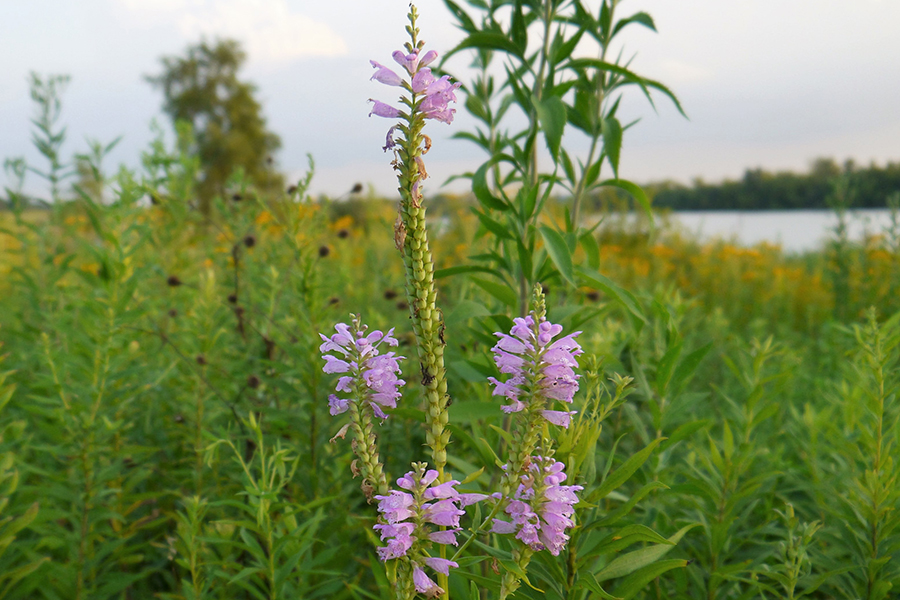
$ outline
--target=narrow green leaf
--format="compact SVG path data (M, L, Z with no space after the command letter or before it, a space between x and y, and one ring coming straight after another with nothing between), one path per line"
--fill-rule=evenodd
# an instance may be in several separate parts
M623 133L622 127L619 121L613 116L603 120L603 132L604 150L612 168L615 178L618 179L618 170Z
M480 166L473 176L472 181L472 189L475 196L482 205L488 208L501 211L509 210L510 206L503 200L493 195L487 182L487 174L489 169L498 162L506 158L501 155L493 157L489 160Z
M481 224L489 231L495 235L498 239L513 239L512 235L507 227L483 213L473 209Z
M458 266L450 267L436 270L434 273L434 278L439 279L463 273L468 273L479 272L496 274L495 270L489 268L476 265L460 265Z
M484 304L470 300L461 300L451 313L447 316L445 320L448 325L460 323L474 317L480 317L487 316L491 313L485 308Z
M598 188L606 186L612 187L616 187L623 190L633 197L641 206L648 218L651 229L654 227L654 222L650 200L641 187L631 181L620 179L608 179L598 184Z
M583 277L587 284L600 289L613 299L621 304L641 325L646 323L647 320L643 313L635 296L626 290L620 287L603 275L598 272L588 269L582 268L577 271Z
M662 442L664 438L659 438L654 440L643 449L629 458L618 468L607 477L596 491L591 494L591 501L595 502L605 497L611 492L619 487L626 481L644 464L658 444Z
M519 49L518 45L505 34L497 32L491 32L477 31L470 34L458 45L445 55L444 60L446 61L450 56L464 49L471 48L495 50L506 52L524 61L523 53Z
M560 233L546 225L541 225L539 229L549 256L565 280L574 286L576 283L574 277L572 258L568 246Z
M689 380L712 347L712 341L704 346L687 355L679 364L672 375L671 388L679 393L684 384L685 386Z
M675 368L677 361L680 356L683 346L683 342L679 341L669 347L663 357L661 358L657 368L656 385L656 392L661 396L665 396L667 388Z
M600 263L600 249L597 241L592 232L587 232L580 237L581 245L587 257L588 266L594 270L599 269Z
M515 308L518 301L516 292L505 285L492 281L471 277L473 282L496 299L510 307Z
M576 584L577 588L589 590L604 600L621 600L621 599L605 591L596 580L593 574L589 573L581 575Z
M688 561L681 559L670 559L648 565L634 572L623 580L615 589L615 594L625 600L629 600L638 594L651 581L668 571L677 568L683 568L687 566Z
M558 96L552 96L539 101L535 100L534 105L542 129L544 133L547 145L553 158L554 162L558 161L560 146L567 118L566 106Z
M671 544L657 544L628 553L615 559L599 572L596 577L599 582L628 575L640 569L657 561L671 550L689 530L700 525L696 523L684 527L667 539Z

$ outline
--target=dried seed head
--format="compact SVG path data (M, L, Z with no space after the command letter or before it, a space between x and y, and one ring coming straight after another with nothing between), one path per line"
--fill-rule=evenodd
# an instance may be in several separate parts
M339 303L340 301L341 300L337 297L331 297L328 302L330 306L331 305L335 305Z
M175 275L171 275L167 278L167 282L168 286L173 287L177 287L181 285L182 285L182 281L176 276Z
M243 200L243 196L238 193L234 193L236 194L233 194L231 199L235 202L239 202Z
M178 311L175 309L170 309L168 312L168 316L171 318L176 318L178 315Z
M388 289L384 291L384 298L388 300L392 300L398 296L397 292L392 289Z
M255 236L251 235L247 235L244 239L243 241L244 245L248 248L252 248L256 244L256 240Z
M330 248L326 245L322 245L318 250L318 255L323 258L328 256L330 253Z
M587 292L586 297L587 299L595 302L599 300L600 296L599 292L595 290L590 290L592 291Z
M350 192L352 194L357 194L362 192L363 190L363 185L360 183L355 183Z
M291 185L286 190L288 195L292 195L296 193L298 189L299 188L295 185Z
M345 239L350 236L349 235L349 231L346 229L341 229L337 232L337 236L341 239Z
M233 304L237 303L238 298L236 294L232 294L228 295L227 299L229 303Z
M207 364L207 362L205 358L202 354L198 354L195 359L198 365L199 365L203 366Z
M396 304L396 308L399 310L404 311L409 309L409 304L405 301L401 301Z
M257 389L261 382L258 376L251 374L247 380L247 386L252 389Z

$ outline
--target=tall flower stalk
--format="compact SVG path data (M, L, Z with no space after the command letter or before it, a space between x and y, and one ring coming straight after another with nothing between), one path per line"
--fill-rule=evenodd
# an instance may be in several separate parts
M397 377L400 357L391 352L379 354L379 346L384 343L390 346L398 346L398 341L392 336L393 328L385 334L377 330L366 335L366 326L355 316L350 325L340 323L335 326L336 333L330 337L320 334L322 341L320 350L325 361L324 373L341 374L335 389L345 398L332 393L329 398L330 413L335 416L346 412L350 412L350 422L343 427L335 437L343 437L349 429L352 433L352 447L356 458L351 465L353 473L362 477L362 488L368 500L372 500L373 493L386 494L389 488L377 447L377 440L374 430L373 418L387 419L382 407L394 408L400 395L399 389L405 382Z
M435 51L423 52L424 42L418 39L417 10L413 5L408 13L410 42L405 44L405 51L394 51L393 58L406 72L403 77L375 61L370 61L376 72L371 78L386 85L400 87L407 93L400 97L401 109L376 100L370 115L400 119L399 123L389 129L384 150L392 150L395 154L393 165L397 173L401 198L398 218L395 227L395 244L402 254L406 273L408 302L420 359L422 380L426 393L427 409L426 441L432 452L432 459L442 481L447 480L444 471L447 460L446 448L449 441L447 406L449 401L444 355L445 346L443 316L436 304L436 291L434 281L434 265L428 241L425 218L426 210L422 203L422 183L428 177L423 158L431 146L431 139L422 133L426 119L433 119L450 124L455 112L448 104L456 101L455 92L459 84L450 82L449 77L436 78L427 65L438 57Z

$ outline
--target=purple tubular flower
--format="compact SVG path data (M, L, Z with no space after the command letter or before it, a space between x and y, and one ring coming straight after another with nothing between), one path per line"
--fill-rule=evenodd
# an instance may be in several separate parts
M427 499L439 499L456 497L460 495L453 487L459 484L459 481L451 480L450 481L431 487L424 492L423 497Z
M419 69L425 67L434 61L438 57L438 53L434 50L430 50L425 53L422 57L419 62Z
M458 509L454 499L443 499L431 505L423 505L424 511L424 517L427 522L440 526L453 527L459 527L460 516L464 515L465 511Z
M542 415L552 424L568 427L573 411L542 410L548 401L555 400L571 403L578 388L579 377L573 369L578 366L576 357L582 353L581 347L574 339L580 332L573 333L554 341L562 332L562 326L543 320L537 323L532 315L522 318L516 318L509 334L495 333L499 340L492 350L495 362L500 372L511 375L505 382L492 377L488 379L494 388L493 395L507 397L511 403L501 407L506 413L519 412L536 401Z
M574 526L574 506L578 501L576 493L584 489L580 486L570 486L560 485L566 478L564 471L565 465L550 458L534 457L531 462L528 474L522 477L522 482L505 510L511 521L494 519L492 532L500 534L511 534L515 533L515 537L536 551L546 549L555 556L563 550L569 538L565 531Z
M401 396L399 389L405 382L396 376L400 371L399 360L403 358L391 352L381 355L378 348L382 345L395 346L399 343L393 336L393 328L386 333L377 330L366 335L364 325L354 335L346 324L340 323L335 326L337 333L329 337L320 334L323 343L319 347L326 364L322 371L328 373L347 373L339 379L334 391L353 396L357 394L358 382L363 382L363 397L342 398L334 394L329 396L329 407L332 415L337 415L347 411L352 401L361 407L366 406L370 407L374 415L382 419L386 418L383 407L395 408L397 399ZM326 354L332 352L338 355Z
M410 75L414 75L417 71L419 62L418 50L415 51L409 54L404 54L400 49L392 53L393 59L407 71Z
M435 543L445 545L452 545L457 546L456 534L462 529L460 528L451 529L431 532L426 536L429 540Z
M434 557L426 557L423 562L435 571L444 575L449 575L449 567L457 568L460 566L457 563L451 560Z
M425 93L428 88L435 80L435 79L430 69L425 68L420 70L412 77L411 84L412 91L416 93Z
M413 581L417 592L425 594L426 597L433 598L444 594L444 590L428 577L422 569L418 566L414 566L413 571Z
M333 394L329 395L329 411L332 416L336 416L345 412L349 409L349 400L340 398Z
M540 413L546 420L552 424L568 428L570 423L571 416L578 413L575 411L562 411L544 410Z
M380 117L391 118L399 118L402 112L398 109L385 103L372 99L368 99L375 104L369 114L369 116L375 115Z
M370 64L377 70L369 80L375 80L381 83L392 86L400 86L402 82L400 76L390 69L374 61L370 60Z

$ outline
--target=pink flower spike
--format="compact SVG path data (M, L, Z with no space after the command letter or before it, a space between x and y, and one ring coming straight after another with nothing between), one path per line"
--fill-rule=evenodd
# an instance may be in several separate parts
M373 79L381 83L392 86L400 86L402 81L399 75L390 69L374 61L370 60L371 65L377 70L369 80Z
M565 428L569 427L571 416L577 413L577 411L562 411L544 410L540 412L544 418L549 422L555 425L561 426Z
M460 566L457 563L451 560L434 557L428 557L424 559L425 564L437 572L445 575L449 575L449 567L457 568Z
M375 115L380 117L391 118L397 118L401 116L400 110L394 107L374 99L368 99L375 104L369 114L369 116Z

